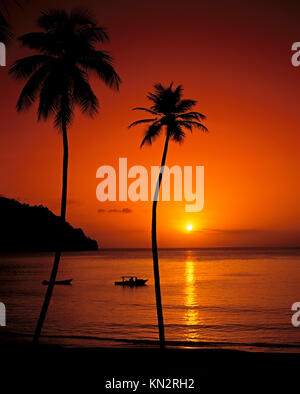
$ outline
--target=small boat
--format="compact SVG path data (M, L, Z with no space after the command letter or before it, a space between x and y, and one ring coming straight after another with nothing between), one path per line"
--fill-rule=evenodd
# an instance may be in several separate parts
M115 285L126 286L134 287L137 286L144 286L148 280L149 279L141 279L135 276L122 276L122 281L115 281Z
M69 279L65 280L55 281L55 285L71 285L72 279ZM49 281L45 280L41 283L44 285L48 285L49 283Z

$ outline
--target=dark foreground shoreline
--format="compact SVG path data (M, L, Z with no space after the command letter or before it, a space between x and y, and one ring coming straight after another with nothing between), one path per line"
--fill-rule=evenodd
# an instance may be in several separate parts
M287 386L299 388L297 380L300 368L300 353L256 353L233 350L219 349L167 349L163 351L157 348L67 348L56 345L40 345L34 346L30 343L0 342L1 357L0 366L1 384L7 383L9 388L24 392L28 389L32 392L54 391L59 393L63 390L86 393L133 392L133 388L108 388L104 387L130 380L140 381L140 385L134 392L153 392L159 391L172 392L221 392L225 389L242 393L247 392L251 386L253 392L270 392L277 387L284 385L287 391ZM175 379L179 379L183 382L187 379L194 379L193 388L180 387L160 389L155 387L156 383L149 388L149 379L164 379Z

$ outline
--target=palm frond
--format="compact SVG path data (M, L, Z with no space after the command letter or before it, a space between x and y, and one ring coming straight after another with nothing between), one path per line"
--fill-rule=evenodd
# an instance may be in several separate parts
M145 123L153 122L157 120L157 118L154 118L150 119L146 119L138 120L132 123L128 126L128 130L129 129L134 126Z
M91 52L80 58L79 62L85 70L94 71L100 79L104 81L104 83L115 90L119 90L119 86L121 82L121 80L119 76L115 70L112 64L112 59L109 53L102 51L91 51Z
M182 127L184 127L188 129L188 130L192 132L193 126L186 121L181 121L179 120L175 123L178 125Z
M162 127L163 126L159 123L161 122L156 122L154 123L148 127L149 128L145 131L145 135L141 143L140 147L141 147L146 143L150 144L151 145L153 140L157 137L158 137L161 131Z
M20 59L13 63L13 64L10 69L9 73L15 75L13 76L17 79L23 79L27 78L33 74L40 66L45 65L45 63L49 63L54 61L53 57L46 55L32 55L34 56L29 56L25 58Z
M73 81L73 88L72 95L74 102L78 104L82 112L87 114L92 117L97 113L99 108L99 104L98 100L91 87L89 83L88 84L87 74L81 70L77 67L75 67L71 74Z
M154 83L154 88L156 92L157 95L161 94L167 89L160 83L156 83L155 85ZM171 83L169 87L169 89L172 88L173 83Z
M185 100L181 100L176 107L176 110L174 112L178 114L183 113L190 110L193 106L195 106L197 102L195 100L187 99L183 99Z
M200 129L204 132L208 132L208 130L202 123L194 121L187 120L185 121L177 121L177 123L181 126L188 128L190 130L192 130L193 127L196 127Z
M149 100L154 102L155 104L159 99L159 95L158 95L155 93L149 92L147 96L147 97Z
M87 42L94 43L104 43L109 42L109 36L107 31L106 28L102 27L92 26L94 27L87 26L85 26L81 28L79 33L78 34L80 38L81 39Z
M70 13L70 23L75 26L81 26L88 25L92 27L96 27L97 25L97 21L90 10L86 8L81 7L77 7L77 8L72 9Z
M177 102L179 102L181 99L183 91L183 89L182 85L178 85L174 90L173 92L174 96L174 100Z
M136 107L132 109L135 110L142 110L150 113L155 115L159 115L159 113L150 109L142 107Z
M102 43L109 42L109 36L106 28L102 26L97 26L97 22L93 15L92 15L90 11L84 8L76 8L71 11L70 16L70 23L74 29L78 34L81 38L89 42L95 43L99 42Z
M206 116L198 112L188 112L186 113L180 114L176 116L177 119L192 120L196 120L200 121L201 120L205 120L206 118Z
M57 69L53 69L47 76L43 82L40 92L38 111L38 120L42 119L47 120L50 115L55 114L60 110L61 97L66 95L70 89L70 79L68 75L57 66Z
M170 133L171 139L173 139L175 142L182 143L184 139L185 135L185 134L180 125L181 124L176 123L175 125L168 125L167 128L168 133Z
M56 55L61 53L62 49L60 44L55 36L49 33L41 32L32 32L19 37L19 41L20 41L22 46L27 47L31 49L37 50L41 52L49 55L50 54Z
M46 77L49 72L49 66L43 66L37 70L28 80L22 90L17 102L16 108L18 112L28 109L32 105L35 100Z
M40 28L48 32L54 31L55 30L60 27L65 25L65 26L69 24L68 15L66 11L62 9L48 9L50 10L43 11L38 19L37 23Z

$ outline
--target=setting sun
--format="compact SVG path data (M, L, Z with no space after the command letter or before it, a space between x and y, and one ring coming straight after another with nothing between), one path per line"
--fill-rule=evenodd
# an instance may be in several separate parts
M188 231L192 231L193 230L193 226L191 224L187 224L189 225L186 225L186 230Z

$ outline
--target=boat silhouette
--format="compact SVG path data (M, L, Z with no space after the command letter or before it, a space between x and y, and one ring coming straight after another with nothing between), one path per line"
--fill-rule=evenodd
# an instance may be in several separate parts
M67 279L65 280L55 281L55 283L53 284L58 285L71 285L72 279ZM41 283L44 285L48 285L49 283L49 281L45 280Z
M115 285L126 286L134 287L137 286L144 286L148 280L149 279L142 279L135 276L122 276L122 281L115 281Z

